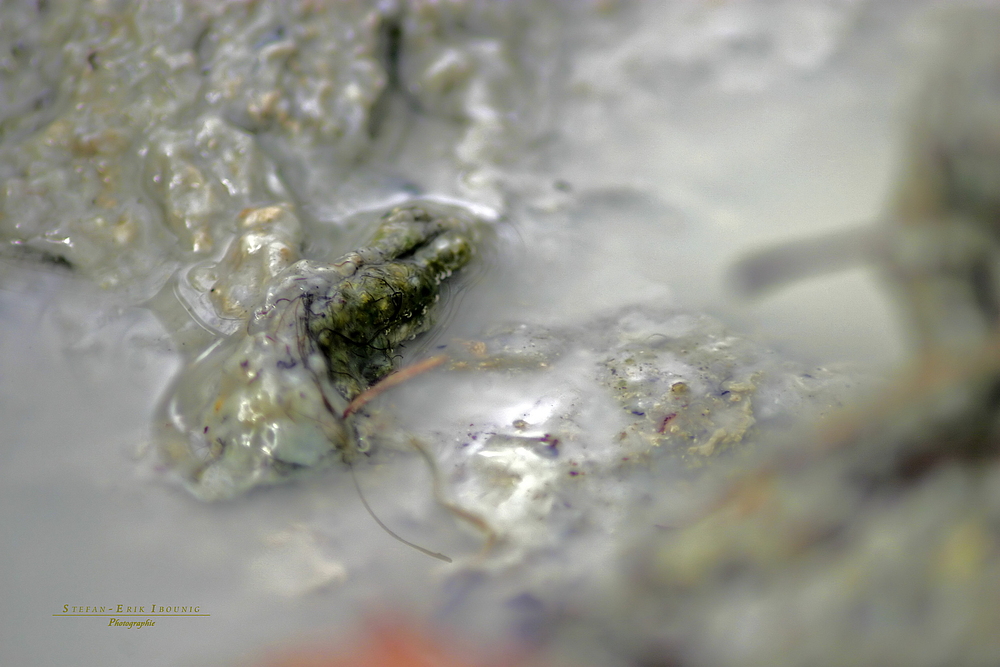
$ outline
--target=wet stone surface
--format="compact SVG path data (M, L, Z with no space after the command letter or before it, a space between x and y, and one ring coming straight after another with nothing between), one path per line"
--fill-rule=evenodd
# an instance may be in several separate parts
M9 664L121 663L213 665L254 662L262 645L298 646L315 637L341 656L378 608L445 628L484 646L512 643L546 665L995 664L1000 595L996 443L996 307L987 277L995 274L996 95L976 83L996 71L991 9L913 24L926 2L552 2L529 0L278 2L24 2L0 3L0 397L5 437L0 489L6 623L0 653ZM883 216L884 189L895 220L877 258L926 353L892 384L875 379L904 354L880 285L862 275L824 290L812 282L783 310L742 310L718 295L734 254L771 238ZM67 600L86 604L111 595L164 598L210 609L211 622L114 637L51 617ZM901 72L941 25L960 26L973 24L935 69L974 95L941 94L934 76L897 157L890 99ZM455 560L444 565L387 537L363 510L358 490L389 528ZM798 255L808 274L838 262ZM865 359L872 371L822 360Z

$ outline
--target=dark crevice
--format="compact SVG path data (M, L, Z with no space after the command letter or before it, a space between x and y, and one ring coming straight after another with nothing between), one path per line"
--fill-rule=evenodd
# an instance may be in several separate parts
M205 46L205 41L211 32L212 26L211 22L207 22L204 27L195 38L191 48L196 60L196 65L200 73L204 76L209 72L209 68L206 63L206 56L204 52Z
M400 89L400 80L399 65L402 37L402 27L397 17L384 17L379 27L378 41L379 47L379 58L386 76L386 84L370 110L367 126L368 137L374 138L378 135L388 115L392 97L395 91Z
M71 271L76 269L75 265L68 259L65 256L47 251L38 249L18 243L13 243L7 246L10 250L9 253L5 252L0 252L0 257L29 262L35 262L60 269Z
M379 58L386 75L386 84L370 111L367 126L369 137L373 139L377 137L390 113L393 98L398 97L402 98L410 109L417 112L421 111L420 102L408 92L404 83L401 67L403 52L404 34L401 18L397 15L383 16L379 27L378 42L379 46L378 51Z
M973 287L976 304L987 317L990 323L995 326L1000 318L1000 309L998 305L993 273L990 266L983 262L977 262L971 269L970 279Z

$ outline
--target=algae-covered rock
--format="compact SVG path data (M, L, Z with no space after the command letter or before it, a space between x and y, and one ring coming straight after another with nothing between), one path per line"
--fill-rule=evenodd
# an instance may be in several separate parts
M358 446L347 408L349 402L395 368L398 346L430 328L442 282L469 263L489 232L487 224L458 209L426 206L398 207L385 216L371 243L328 264L302 259L278 274L267 286L262 304L254 310L245 327L207 350L182 373L163 408L161 449L169 465L177 469L196 495L209 500L234 496L256 485L279 482L299 471L353 455Z

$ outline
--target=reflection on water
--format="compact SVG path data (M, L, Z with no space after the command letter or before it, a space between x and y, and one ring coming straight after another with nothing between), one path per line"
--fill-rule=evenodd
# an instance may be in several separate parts
M526 0L509 3L346 3L306 16L290 5L188 7L169 15L149 5L127 22L105 5L41 15L30 2L0 8L0 43L12 57L2 76L0 233L7 243L0 274L0 390L7 458L2 484L6 605L16 613L2 652L17 664L141 656L147 664L228 664L263 644L352 638L372 609L386 609L450 628L472 643L526 645L547 660L584 664L925 663L994 656L995 578L992 348L962 363L927 363L906 379L907 391L871 392L905 354L890 295L868 272L815 280L752 306L731 302L724 289L729 265L747 249L880 219L898 157L897 98L912 53L927 52L935 23L916 20L924 2L585 2L569 6ZM343 465L223 504L201 504L175 485L148 454L153 408L178 370L253 307L266 283L298 257L324 261L364 244L379 213L415 195L443 198L496 215L497 240L478 275L450 294L452 304L433 332L405 347L400 366L443 353L449 360L379 396L357 415L358 435L372 450L354 463L359 484L382 520L403 537L456 558L444 565L392 541L372 524ZM111 635L89 619L48 619L65 604L125 602L198 603L213 615L202 624L159 618L155 627ZM448 500L486 519L499 540L484 556L481 536L434 499L429 468L412 449L413 437L433 452ZM957 193L992 187L991 171L975 150L956 164ZM942 275L934 265L903 286L913 296ZM131 98L128 86L148 93L146 107ZM956 303L942 287L935 303Z

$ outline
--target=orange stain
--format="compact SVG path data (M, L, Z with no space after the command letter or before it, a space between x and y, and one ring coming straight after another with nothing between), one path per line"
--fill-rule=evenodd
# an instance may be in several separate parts
M296 649L277 653L263 663L255 663L255 667L527 667L528 663L519 658L512 658L502 652L489 659L482 659L435 634L420 630L414 625L396 621L379 621L369 625L363 640L352 647L334 646L318 646L307 649Z

